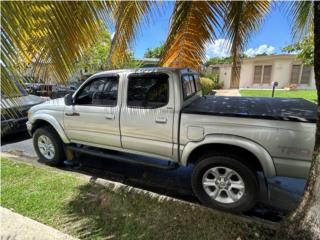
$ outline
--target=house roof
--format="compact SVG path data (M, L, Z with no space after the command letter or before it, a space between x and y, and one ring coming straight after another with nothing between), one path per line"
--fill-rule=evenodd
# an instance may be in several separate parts
M242 61L243 62L261 61L273 60L278 59L297 59L297 56L293 54L275 54L273 55L267 55L243 58ZM233 65L229 63L224 63L226 64L216 64L210 65L207 67L230 67Z
M296 55L292 54L276 54L272 55L263 55L252 57L248 57L243 59L243 61L251 61L262 60L266 60L283 59L296 59L297 57Z

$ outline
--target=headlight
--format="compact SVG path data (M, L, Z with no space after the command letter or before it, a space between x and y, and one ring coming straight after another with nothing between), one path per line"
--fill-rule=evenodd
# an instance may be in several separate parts
M27 114L28 119L30 119L32 115L32 112L30 111L28 111Z

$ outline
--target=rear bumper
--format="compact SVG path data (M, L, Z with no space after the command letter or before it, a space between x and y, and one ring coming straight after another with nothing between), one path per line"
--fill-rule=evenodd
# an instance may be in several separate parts
M27 130L26 123L28 119L27 117L23 117L23 118L16 119L12 119L6 120L1 121L1 136L4 136L10 134L26 131Z
M273 158L276 170L278 176L290 177L307 179L308 177L311 163L311 159L310 161L304 160L291 159L277 158Z

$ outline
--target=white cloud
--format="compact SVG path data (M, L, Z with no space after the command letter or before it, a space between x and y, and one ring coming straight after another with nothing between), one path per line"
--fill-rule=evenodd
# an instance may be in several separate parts
M207 59L215 57L226 57L230 56L230 41L227 39L217 39L217 40L210 42L206 44L206 57ZM261 45L256 48L251 48L247 49L244 53L250 57L257 56L255 55L267 53L265 54L271 54L275 53L275 47L267 45L268 44L265 44Z
M229 45L230 47L230 41L226 39L218 39L216 40L206 44L206 54L207 58L220 57L225 57L230 56L230 50Z
M271 46L266 45L268 44L263 44L256 48L251 48L247 49L244 53L250 57L257 56L255 55L267 53L265 54L271 54L275 53L275 47Z

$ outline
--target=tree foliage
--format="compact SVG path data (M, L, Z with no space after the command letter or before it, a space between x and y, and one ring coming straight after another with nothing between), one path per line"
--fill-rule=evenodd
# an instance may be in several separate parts
M148 48L144 54L144 57L147 58L160 58L163 53L164 49L164 45L162 43L159 47L153 48Z
M108 68L107 63L107 59L110 49L111 42L111 38L109 32L103 27L102 27L93 44L85 50L80 58L77 62L76 66L77 70L80 69L84 69L89 72L94 73L98 71L105 70Z
M297 53L298 58L302 60L304 64L309 65L314 65L314 35L312 31L311 33L302 40L296 43L289 45L284 48L283 47L283 51L290 53Z
M214 57L209 59L205 62L205 64L206 66L218 64L231 64L232 62L232 58L230 57Z

